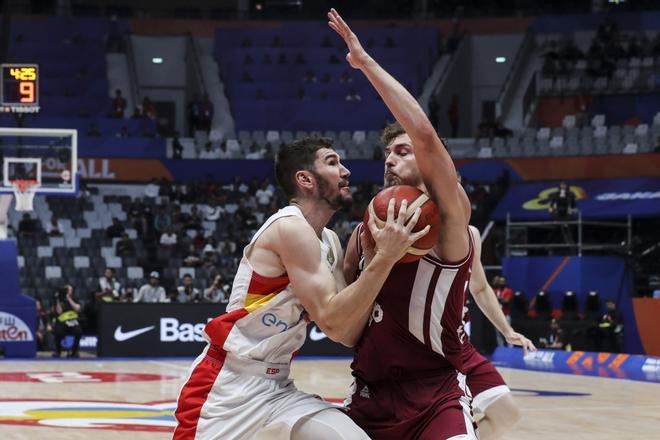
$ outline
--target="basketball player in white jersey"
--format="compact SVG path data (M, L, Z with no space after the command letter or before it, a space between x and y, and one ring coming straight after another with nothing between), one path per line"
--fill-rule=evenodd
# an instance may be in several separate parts
M418 233L410 233L421 213L418 209L406 226L404 220L407 207L404 203L395 221L393 199L389 205L387 225L380 231L373 223L369 225L378 249L370 265L357 282L347 287L342 275L343 253L336 234L324 227L339 207L352 200L348 185L349 173L328 140L305 138L281 149L277 154L275 170L278 181L290 200L290 205L280 210L266 221L246 247L235 277L227 313L209 322L205 328L205 337L209 342L203 353L195 360L178 400L175 416L178 422L173 439L277 439L352 440L367 439L366 434L342 412L317 397L298 391L288 376L291 359L303 344L306 334L306 313L330 339L352 346L361 333L365 317L370 313L375 298L394 263L404 255L411 244L428 232L428 227Z

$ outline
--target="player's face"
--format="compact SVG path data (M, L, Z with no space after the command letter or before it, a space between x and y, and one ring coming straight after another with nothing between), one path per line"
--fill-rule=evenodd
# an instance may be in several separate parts
M350 191L349 182L350 171L341 164L340 157L333 149L323 148L317 151L317 157L314 163L314 169L312 173L315 179L317 187L317 196L322 200L328 203L331 208L336 210L350 206L352 199L352 195Z
M411 138L406 134L402 134L395 138L384 150L385 162L384 183L385 187L396 185L409 185L417 187L421 185L422 181L420 173L415 158Z

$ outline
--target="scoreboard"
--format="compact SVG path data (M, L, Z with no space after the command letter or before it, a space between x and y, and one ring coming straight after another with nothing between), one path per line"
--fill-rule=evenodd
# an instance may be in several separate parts
M0 112L5 113L38 113L40 109L39 102L39 68L37 64L17 64L2 64L0 69L1 81L1 93Z

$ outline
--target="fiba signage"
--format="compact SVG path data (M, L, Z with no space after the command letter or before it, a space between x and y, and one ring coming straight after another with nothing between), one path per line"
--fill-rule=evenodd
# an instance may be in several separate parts
M34 340L33 334L30 328L22 319L15 315L0 311L0 342L28 342Z
M206 345L202 333L207 321L225 312L225 306L221 304L139 304L110 303L101 305L99 336L99 356L197 356Z

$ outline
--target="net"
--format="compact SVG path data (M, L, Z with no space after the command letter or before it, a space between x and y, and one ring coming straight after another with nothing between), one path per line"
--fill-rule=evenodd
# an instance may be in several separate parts
M11 182L14 190L14 195L16 200L15 205L15 211L33 211L33 202L36 191L39 186L39 182L35 180L15 180Z

